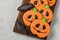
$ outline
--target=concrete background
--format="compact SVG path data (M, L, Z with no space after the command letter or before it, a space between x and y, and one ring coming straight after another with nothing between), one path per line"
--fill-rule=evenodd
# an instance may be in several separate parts
M0 40L41 40L39 39L38 39L26 36L19 34L17 34L13 32L14 24L18 14L17 8L21 5L22 1L23 0L0 0ZM52 24L51 25L51 32L47 39L48 40L60 40L60 0L58 0L57 3L55 10L55 13Z

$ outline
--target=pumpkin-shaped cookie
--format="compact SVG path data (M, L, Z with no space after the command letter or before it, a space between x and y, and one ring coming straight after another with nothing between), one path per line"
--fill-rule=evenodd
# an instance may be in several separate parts
M50 27L48 23L46 22L44 23L40 20L36 20L34 21L33 21L30 28L32 33L35 35L36 35L40 38L44 38L47 37L50 31Z
M49 6L54 6L56 2L56 0L48 0Z
M48 23L50 23L52 19L53 15L53 13L51 9L50 9L48 5L44 6L39 6L37 7L38 11L42 14L44 18L46 18Z
M42 15L38 12L33 12L32 10L28 10L30 11L25 12L23 16L23 21L25 24L25 25L29 27L34 20L38 19L42 19Z

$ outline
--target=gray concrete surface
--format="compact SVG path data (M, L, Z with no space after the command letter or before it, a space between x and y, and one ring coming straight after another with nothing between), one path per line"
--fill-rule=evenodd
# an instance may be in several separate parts
M17 17L18 13L17 9L21 3L23 1L21 0L0 0L0 40L41 40L39 39L30 37L19 34L14 33L13 31L14 23ZM58 0L57 3L55 10L55 13L52 24L51 25L51 30L50 34L47 39L48 40L60 40L60 0Z

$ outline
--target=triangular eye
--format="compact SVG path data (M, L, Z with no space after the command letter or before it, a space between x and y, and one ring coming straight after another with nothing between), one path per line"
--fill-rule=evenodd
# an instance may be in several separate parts
M39 16L35 15L35 19L38 19L38 17Z
M40 25L41 24L38 24L34 25L38 28Z
M43 24L43 30L47 29L46 28L45 24L44 26Z
M38 1L34 1L34 5L37 5Z
M46 12L46 16L49 16L49 14L50 13Z
M29 15L28 18L29 19L33 16L31 15Z

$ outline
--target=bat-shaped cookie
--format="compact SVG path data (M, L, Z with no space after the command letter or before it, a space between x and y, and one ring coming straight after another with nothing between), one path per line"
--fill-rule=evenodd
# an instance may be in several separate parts
M18 7L18 10L23 11L27 11L33 8L35 6L31 4L25 4L25 5Z

